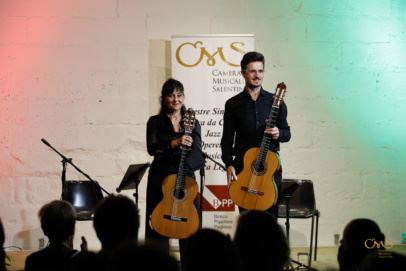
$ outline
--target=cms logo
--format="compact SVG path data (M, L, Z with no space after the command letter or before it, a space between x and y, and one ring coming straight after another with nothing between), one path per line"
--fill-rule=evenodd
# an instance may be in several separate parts
M384 241L379 241L379 242L373 238L371 239L366 239L364 243L364 246L368 249L375 249L375 248L379 249L384 248L389 249L393 247L393 243L389 241L388 240L385 244Z
M214 50L209 52L204 45L202 41L197 41L193 43L191 42L186 42L178 46L176 50L176 59L179 64L185 67L194 67L205 61L208 66L214 66L218 60L222 61L226 64L232 67L239 67L239 63L233 63L226 58L224 54L224 47L218 47ZM242 48L245 44L242 42L230 42L229 46L230 52L232 54L238 54L242 56L246 53ZM194 60L186 61L183 57L183 52L187 52L195 56ZM240 57L236 58L240 60Z

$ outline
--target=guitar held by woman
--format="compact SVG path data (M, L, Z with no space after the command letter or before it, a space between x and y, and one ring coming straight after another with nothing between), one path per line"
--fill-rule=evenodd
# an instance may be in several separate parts
M199 218L197 210L194 205L194 201L197 195L197 183L192 177L186 176L185 161L189 148L187 147L182 147L178 173L167 176L164 180L162 185L163 197L162 201L156 206L150 218L151 227L160 234L167 237L180 239L185 238L197 231L199 224ZM194 127L195 119L195 114L192 109L188 109L184 117L183 125L185 135L191 136Z

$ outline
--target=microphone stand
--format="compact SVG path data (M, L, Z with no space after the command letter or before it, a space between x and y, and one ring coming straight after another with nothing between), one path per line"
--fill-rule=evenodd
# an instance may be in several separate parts
M200 169L200 194L199 203L200 211L199 209L200 223L200 228L204 227L203 226L203 194L205 183L205 160L201 168Z
M66 169L67 163L68 163L73 166L76 170L82 174L90 181L95 185L98 187L108 195L110 195L110 193L108 192L87 174L85 173L80 169L72 162L72 158L68 158L66 157L57 150L48 142L44 139L42 137L41 141L62 157L62 191L61 198L65 198L63 197L66 190Z
M62 171L61 178L62 184L61 199L62 199L66 198L64 197L66 193L66 170L68 161L72 161L72 159L70 158L62 157Z
M208 158L210 160L218 166L225 171L226 171L226 167L212 158L206 153L202 151L204 158Z

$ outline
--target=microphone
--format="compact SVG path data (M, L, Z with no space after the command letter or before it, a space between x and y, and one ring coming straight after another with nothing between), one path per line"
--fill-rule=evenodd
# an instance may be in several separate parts
M50 147L50 143L48 142L43 138L40 140L46 145Z

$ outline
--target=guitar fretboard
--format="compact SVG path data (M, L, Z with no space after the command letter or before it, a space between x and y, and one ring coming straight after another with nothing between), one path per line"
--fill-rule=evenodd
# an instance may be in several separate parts
M272 141L271 135L264 133L261 143L260 149L258 155L257 160L254 166L257 172L262 171L262 168L265 162L266 157L267 153L269 150L271 139ZM273 105L266 124L266 128L271 128L275 126L279 111L279 107L274 105Z
M186 171L187 169L185 165L186 157L189 150L189 148L187 147L181 147L181 156L179 164L178 172L175 185L174 196L178 199L183 198L184 194L185 181ZM194 115L194 113L192 109L188 109L186 113L185 121L184 123L185 131L185 135L191 136L195 122Z
M185 181L186 171L185 162L187 154L187 150L186 148L182 148L180 161L177 176L175 188L175 192L174 193L176 198L178 198L178 199L183 197L183 190L185 185Z

